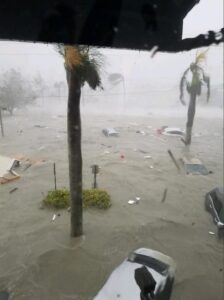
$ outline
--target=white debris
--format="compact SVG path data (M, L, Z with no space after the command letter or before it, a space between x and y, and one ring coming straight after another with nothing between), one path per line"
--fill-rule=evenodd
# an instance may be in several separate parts
M169 127L167 127L163 129L162 133L163 135L172 136L182 136L184 135L184 131L179 128Z
M105 154L110 154L110 151L106 150L102 153Z
M136 197L136 203L140 203L139 202L141 198L140 197Z
M211 231L209 231L210 236L211 235L215 235L215 233Z
M129 199L128 204L133 205L131 204L136 204L136 200L130 200Z

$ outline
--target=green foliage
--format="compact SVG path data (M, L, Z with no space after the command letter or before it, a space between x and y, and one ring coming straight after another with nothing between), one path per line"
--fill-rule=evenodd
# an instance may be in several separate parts
M180 100L184 105L186 104L184 100L184 88L186 87L187 92L190 94L195 94L198 96L202 95L201 94L201 88L203 83L206 84L207 88L207 102L209 101L210 95L210 77L206 75L203 69L196 63L191 63L190 67L184 72L180 82ZM187 79L187 75L191 72L192 74L192 79L190 83ZM204 59L203 58L204 53L199 59L200 60Z
M32 85L29 80L25 79L20 72L14 69L11 69L7 71L0 75L0 106L12 113L15 108L18 108L26 106L28 104L33 102L36 98L36 94L33 89Z
M93 207L101 209L106 209L110 207L111 205L111 200L110 196L106 191L98 189L93 189L89 190L84 190L83 193L83 207L86 208ZM70 195L68 190L64 188L59 190L49 191L47 195L43 200L44 205L48 207L56 208L59 209L66 208L70 206Z
M83 206L84 208L91 207L95 207L101 209L106 209L110 207L111 205L111 200L110 196L106 191L98 189L92 189L90 190L84 190L83 193Z
M77 46L77 45L73 47L79 52L79 53L81 57L81 62L79 65L75 65L74 67L80 79L81 84L82 86L87 82L90 87L91 88L95 90L98 87L102 89L102 84L100 74L100 68L101 70L103 63L104 65L104 59L103 55L99 52L97 48L90 47L86 46ZM62 56L65 57L65 49L63 45L59 44L55 46L55 50Z
M46 206L55 208L59 209L63 208L67 208L70 204L70 197L69 192L68 190L64 188L64 189L49 191L47 195L43 200L43 202Z

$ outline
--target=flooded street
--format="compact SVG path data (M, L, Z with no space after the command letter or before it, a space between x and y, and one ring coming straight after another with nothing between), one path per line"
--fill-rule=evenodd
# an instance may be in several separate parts
M60 210L60 215L52 222L53 210L41 208L41 201L48 191L54 189L53 163L56 163L58 188L68 187L67 135L65 110L60 111L43 111L37 107L17 111L14 117L4 114L5 137L0 140L1 155L20 159L22 163L17 172L22 178L0 186L0 286L1 290L7 289L10 293L10 300L66 300L77 299L88 300L93 298L103 285L114 268L121 263L130 252L141 247L155 249L172 257L176 263L177 267L172 300L223 300L223 279L224 241L217 238L217 229L208 213L204 210L204 195L215 187L223 184L223 122L220 111L209 117L199 113L195 121L191 154L200 159L211 173L206 176L179 174L167 152L169 148L178 160L185 154L184 146L179 137L158 134L157 129L165 125L185 129L186 118L176 114L164 114L155 111L148 115L137 115L91 114L83 112L82 117L83 182L85 188L91 188L92 182L91 165L98 164L101 168L98 177L98 186L108 191L112 200L112 207L105 211L90 209L84 210L84 234L82 238L73 239L69 238L70 222L70 213L66 210ZM119 131L120 137L105 137L102 133L102 128L113 127ZM139 204L130 205L127 201L140 197ZM31 161L31 166L26 169L21 168L26 161ZM166 199L162 201L165 188L167 191ZM12 193L8 193L15 187L19 188ZM210 231L216 233L211 236Z

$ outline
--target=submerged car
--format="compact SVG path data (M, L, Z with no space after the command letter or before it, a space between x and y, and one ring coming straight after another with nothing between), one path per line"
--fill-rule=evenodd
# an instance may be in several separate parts
M103 287L94 299L95 300L113 300L117 299L124 300L170 300L174 281L175 271L175 265L173 260L169 257L157 251L144 248L140 248L129 254L128 258L123 261L112 273Z
M102 131L103 134L108 137L112 136L117 137L119 136L119 132L117 131L113 128L104 128Z
M224 229L224 189L219 187L216 188L206 194L205 199L205 207L208 212L210 212L213 218L214 223L217 225L218 229Z

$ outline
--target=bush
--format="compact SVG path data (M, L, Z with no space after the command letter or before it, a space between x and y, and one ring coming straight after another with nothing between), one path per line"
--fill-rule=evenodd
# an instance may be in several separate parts
M110 207L111 205L111 200L110 196L106 191L98 189L92 189L90 190L84 190L83 193L83 207L86 208L91 207L95 207L101 209L106 209Z
M91 207L95 207L101 209L106 209L110 207L111 205L111 200L110 196L106 191L98 189L93 189L89 190L83 190L83 207L86 208ZM64 188L59 190L49 191L47 195L43 200L44 205L55 208L59 209L66 208L70 206L70 194L68 190Z
M59 209L69 207L70 203L70 197L69 192L68 190L64 188L64 189L49 191L47 195L43 200L43 203L47 206Z

